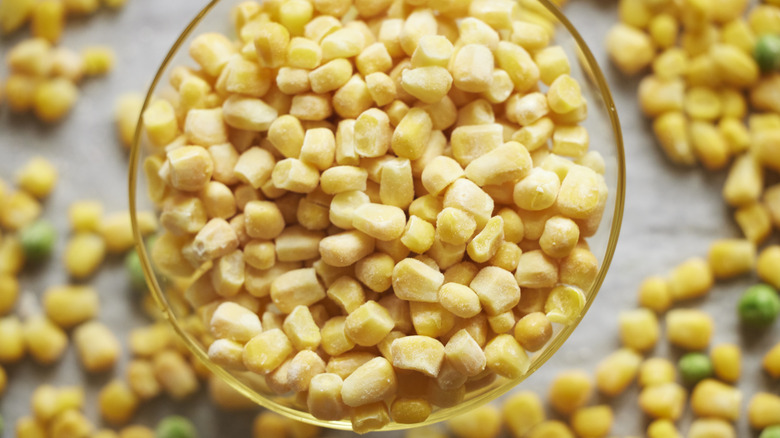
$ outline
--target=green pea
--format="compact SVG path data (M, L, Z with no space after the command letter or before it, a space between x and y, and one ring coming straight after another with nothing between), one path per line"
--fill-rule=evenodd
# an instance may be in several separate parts
M754 48L754 58L761 69L766 72L776 70L780 67L780 36L773 34L767 34L760 36Z
M758 284L747 289L740 299L738 306L738 312L741 320L748 325L757 326L766 326L772 323L780 313L780 298L776 290L771 286L764 284Z
M691 386L706 378L711 377L714 372L712 363L710 359L707 355L700 353L688 353L683 355L678 362L678 367L682 379L684 383Z
M52 253L57 236L57 232L49 221L41 219L23 228L19 234L20 241L27 261L34 262L39 262L46 258Z
M139 256L135 249L129 252L125 258L125 267L128 273L132 287L138 290L143 290L147 287L144 273Z
M197 430L189 419L181 416L172 415L161 420L158 424L156 430L156 438L197 438Z
M759 438L780 438L780 425L775 425L767 427L763 430L759 436Z

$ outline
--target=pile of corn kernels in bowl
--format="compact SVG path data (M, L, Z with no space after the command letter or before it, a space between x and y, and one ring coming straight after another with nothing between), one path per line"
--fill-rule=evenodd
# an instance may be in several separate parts
M496 304L474 281L486 268L512 273L517 285L517 257L536 252L535 261L551 259L557 262L577 252L592 267L586 275L565 282L586 291L597 266L581 244L564 250L542 243L545 224L556 216L536 220L536 231L528 225L535 222L517 212L546 210L549 195L533 205L521 196L518 201L516 187L539 171L548 170L531 149L520 174L515 164L499 160L469 167L480 159L463 155L465 147L456 155L452 137L456 128L503 123L534 127L513 139L503 128L495 149L503 154L520 150L512 147L513 140L527 148L540 135L543 143L551 140L554 154L578 159L578 166L599 170L598 161L585 154L580 141L572 150L570 137L556 147L553 129L572 122L584 114L573 114L576 119L558 119L548 93L523 93L527 100L517 97L511 105L520 108L511 116L509 109L494 110L498 93L480 92L477 106L463 97L464 82L451 64L431 64L447 50L446 37L416 45L410 54L400 47L408 63L400 68L396 55L383 72L373 62L381 48L365 42L348 74L338 71L345 63L330 65L339 56L317 65L276 65L276 76L264 78L266 93L239 87L246 83L227 74L194 74L190 69L180 69L170 79L183 99L153 102L145 123L151 122L160 148L183 133L186 140L164 151L166 155L149 161L158 177L163 169L158 201L161 201L163 215L158 219L149 211L139 217L144 234L162 233L151 243L152 254L175 262L163 266L178 269L168 273L174 277L192 273L204 262L201 254L167 251L166 244L182 248L183 238L172 236L197 235L214 218L229 219L230 205L220 184L233 194L233 215L241 210L242 221L227 220L243 251L245 272L279 269L273 275L300 283L336 304L330 307L287 302L312 297L295 295L296 287L285 288L273 282L262 284L256 290L267 306L273 303L272 313L255 311L247 324L236 325L234 319L259 305L246 285L237 286L231 269L237 258L235 249L221 255L208 275L201 275L189 295L204 301L196 301L201 314L187 321L201 331L204 327L214 332L205 337L217 345L211 359L227 367L248 368L243 352L237 357L235 344L272 332L272 337L257 342L289 342L288 356L276 366L286 365L285 376L268 373L268 362L251 362L268 386L286 392L297 390L309 376L290 378L290 367L324 363L323 390L311 397L312 377L303 403L316 416L334 415L333 405L341 409L352 408L333 404L352 374L363 365L383 360L381 371L396 374L396 391L402 388L401 379L411 374L403 366L414 366L417 373L432 373L442 346L445 365L449 359L467 357L468 350L453 350L475 340L471 327L450 327L445 334L408 315L400 328L393 312L400 301L430 306L417 295L388 300L386 290L397 285L394 283L397 264L415 278L436 285L438 305L458 318L468 318L455 312L482 312L482 334L499 346L491 363L485 338L483 369L510 377L522 372L528 354L542 347L550 336L540 329L554 322L566 323L577 310L544 306L548 299L531 304L538 312L514 314L493 311ZM772 244L773 227L778 225L772 180L772 130L780 127L780 116L771 111L772 72L759 73L766 63L766 53L757 54L755 81L752 83L736 72L719 73L706 78L710 83L695 82L705 77L696 65L669 67L669 57L697 59L717 66L715 54L728 52L740 62L720 62L726 69L747 65L752 72L753 46L764 34L780 33L780 8L768 4L743 12L741 2L722 2L716 10L699 1L664 2L658 0L619 1L623 38L611 37L606 45L635 43L645 31L651 44L629 50L611 49L616 65L630 72L643 71L652 62L656 76L644 80L638 96L644 111L656 118L655 130L671 160L691 164L698 159L708 169L725 166L734 157L724 196L735 209L735 219L745 238L714 240L707 256L685 261L664 276L651 277L638 285L638 309L619 313L619 336L623 347L602 359L592 374L579 369L558 374L545 395L553 415L548 417L542 395L521 389L503 400L500 410L493 405L479 407L448 422L449 434L438 427L413 429L406 433L409 438L456 436L462 438L533 437L607 437L617 420L609 399L620 396L636 383L641 389L635 406L650 420L643 435L654 437L740 437L733 426L744 414L761 438L775 438L780 433L780 397L772 389L748 395L738 388L748 358L743 357L739 344L712 344L717 322L706 312L691 306L691 299L702 299L716 286L716 281L755 274L765 283L749 288L739 302L739 318L757 334L765 333L780 309L776 288L780 287L780 247ZM99 419L90 408L90 390L81 385L53 386L44 382L29 396L30 414L2 427L19 437L194 437L199 433L186 418L173 416L162 419L154 431L146 425L132 424L143 404L163 397L167 404L191 399L205 382L216 407L230 411L253 409L252 403L214 376L183 345L164 320L131 330L126 340L98 321L103 295L87 284L103 266L119 255L128 268L129 279L136 287L145 287L135 251L127 212L104 214L101 201L78 200L59 215L69 218L68 244L59 251L54 244L57 231L39 216L58 216L43 207L56 182L68 177L57 172L58 163L36 156L10 178L15 183L0 184L0 395L7 386L14 386L15 363L39 363L42 367L57 367L70 343L75 344L80 365L89 373L108 373L113 377L95 391ZM35 115L48 122L63 118L76 101L68 91L62 100L44 86L60 74L46 68L59 49L40 41L51 38L35 28L52 1L4 1L0 4L0 23L8 30L14 27L13 15L2 8L28 7L35 40L20 45L8 61L11 77L19 79L4 81L6 103L20 112L32 107ZM32 315L24 307L26 291L17 276L60 252L71 284L48 288L42 295L42 312ZM331 261L330 266L346 262L339 243L323 255L319 246L312 251L310 241L346 233L357 246L369 239L374 243L353 269L325 271L322 264L308 267L302 253ZM428 70L444 78L443 70L452 78L448 93L452 110L444 111L423 100L411 77L405 89L404 71L440 67L442 70ZM201 134L211 108L222 108L226 137L235 146L234 169L243 158L248 165L233 175L233 182L220 181L226 171L215 157L231 159L229 149L205 136L191 142L190 133ZM254 420L252 435L256 437L314 437L322 432L317 428L262 411ZM433 398L403 398L403 403L369 404L380 421L421 421L421 412L428 414ZM444 206L448 191L468 180L497 204L512 208L491 209L478 223L473 203ZM136 94L118 98L117 134L124 144L130 143L142 100ZM308 39L304 25L301 36L295 30L303 2L289 1L287 21L278 21L290 33L288 44L308 54L322 47L305 42ZM315 344L324 348L328 333L324 328L338 313L337 339L353 350L341 354L345 361L324 360L331 354L312 354ZM278 112L272 118L268 108L251 112L266 118L246 120L239 104L231 115L225 115L224 102L255 106L251 100L225 97L239 92L242 96L258 92L267 106ZM174 186L174 164L212 162L210 181L196 188L187 184L203 184L181 172ZM560 58L555 50L524 46L540 69L540 80L547 82L539 53L546 53L555 77L560 73ZM465 239L456 262L447 261L445 250L430 255L433 245L454 245L443 241L441 228L452 231L444 239ZM780 377L780 344L758 359L769 379ZM419 341L433 356L403 355L396 365L393 344ZM366 199L347 199L335 220L324 207L325 200L353 191L366 194ZM663 334L668 342L685 352L676 363L664 357L651 357ZM414 146L427 134L426 144L450 143L452 151L442 144L436 155L412 159ZM249 234L249 214L269 214L277 221L276 232L264 226ZM222 70L232 65L236 72L260 62L273 62L273 52L265 60L228 56ZM305 119L320 110L336 112L335 117L355 120L348 126ZM344 81L334 90L315 89L316 69L329 65L332 70L318 78ZM329 103L320 98L301 102L301 108L293 114L294 101L284 96L334 93ZM490 178L520 179L507 196L490 187L495 185ZM291 146L288 131L277 137L279 145L270 140L273 123L281 120L283 129L292 126L294 140ZM503 75L495 73L502 69L514 90L520 93L510 73L514 69L501 65L496 51L493 79ZM394 223L395 209L382 216L381 205L408 211L402 227ZM680 422L689 405L696 418L683 436ZM68 11L99 6L97 2L63 1ZM335 99L340 88L363 98L367 108L345 106L360 105L361 99ZM367 111L362 128L379 135L363 135L363 148L358 147L357 123ZM98 63L108 72L113 57L102 47ZM205 156L198 149L192 156L172 151L193 146L207 146ZM669 80L682 92L682 97L661 92ZM265 137L236 135L236 131L256 131L260 122ZM457 58L460 49L455 32L449 59ZM228 44L211 53L224 49L247 56L244 49ZM499 239L485 234L484 241L470 244L487 230L504 236ZM409 198L408 185L398 182L411 172L412 201ZM275 172L282 173L279 184L294 196L276 190ZM195 213L195 221L184 220L179 214L188 210ZM579 231L585 228L582 219L568 215ZM383 159L362 155L360 151L392 155ZM159 317L147 295L143 300L150 313ZM676 29L683 23L680 39L662 29ZM426 186L425 169L438 169ZM344 135L355 152L344 155ZM319 175L316 189L308 192L315 171ZM377 227L377 216L389 217L385 227ZM506 352L516 351L520 361L505 359ZM492 18L480 17L488 25L481 30L498 24ZM369 379L377 367L366 369L361 379ZM187 131L187 117L194 111L196 119ZM417 48L425 46L431 53L421 53L414 62ZM129 362L119 369L120 356L131 356ZM284 277L285 270L311 276ZM360 205L372 205L355 220ZM482 263L473 258L496 251ZM438 183L438 207L431 199ZM394 87L396 100L384 101ZM204 65L216 59L207 56L198 61ZM744 54L735 54L729 45L740 47ZM720 102L716 106L711 98L714 89ZM537 287L523 286L519 306L524 293ZM426 5L409 5L409 13ZM172 115L175 130L164 120ZM564 292L579 297L576 287ZM210 35L206 51L218 36ZM518 227L511 224L521 224L524 233L518 238ZM319 342L315 332L301 327L319 328ZM560 176L560 160L552 172ZM527 238L539 242L535 246L522 241ZM547 113L538 108L540 102L547 104ZM442 285L435 275L419 275L440 272ZM450 125L436 117L449 116ZM596 390L602 397L593 405ZM708 42L690 42L706 36ZM178 284L184 294L188 283ZM427 198L414 210L414 202ZM711 48L717 41L726 47ZM251 3L243 4L251 15ZM416 128L430 124L422 133ZM508 108L512 95L503 101ZM467 232L461 229L470 218ZM286 162L278 172L276 163ZM682 302L686 308L671 308ZM413 97L400 98L402 91ZM441 308L432 315L442 317Z

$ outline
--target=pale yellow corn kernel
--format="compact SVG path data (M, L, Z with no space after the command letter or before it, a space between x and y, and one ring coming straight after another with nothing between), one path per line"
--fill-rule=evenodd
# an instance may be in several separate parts
M309 80L311 84L311 89L316 93L324 93L338 89L348 81L352 76L352 66L349 61L340 58L328 62L313 70L309 74Z
M574 164L562 180L556 201L556 205L562 214L574 219L586 219L599 216L604 209L607 193L607 188L603 176L584 166Z
M301 160L293 158L287 158L276 163L271 174L271 180L274 186L277 188L297 193L309 193L316 189L319 182L319 174L318 169L314 166Z
M501 334L489 341L485 347L484 351L487 363L486 368L503 377L511 379L519 378L527 373L531 362L525 351L512 335L506 334Z
M324 351L332 356L337 356L352 349L356 345L345 335L345 323L346 317L342 316L339 316L329 319L321 329L322 342L321 345Z
M220 366L233 370L242 371L246 370L246 369L243 363L243 356L244 344L228 339L218 339L210 344L207 352L209 359Z
M622 0L618 2L618 15L621 22L634 27L642 29L646 28L653 15L652 11L647 3L641 0Z
M368 256L357 262L355 266L355 272L356 278L372 291L379 293L386 291L390 288L392 281L392 273L395 263L394 258L387 254L378 252Z
M444 281L444 275L419 260L408 258L397 263L393 270L392 279L392 284L396 296L403 300L429 302L433 303L438 301L438 292Z
M9 34L25 24L28 20L35 6L35 2L20 0L5 2L0 10L0 30L5 35Z
M652 42L658 47L664 49L668 49L674 46L677 40L679 29L679 25L675 16L667 13L661 13L651 18L648 24L648 31L652 39Z
M554 204L560 190L561 184L559 177L553 172L537 167L533 167L528 174L515 185L513 193L513 198L516 205L526 210L536 211L546 209Z
M268 139L275 148L284 156L288 158L298 158L303 144L305 132L299 119L290 115L281 115L272 122L268 130Z
M580 232L578 225L572 220L563 216L553 216L545 222L543 231L539 241L542 251L550 257L561 258L568 256L576 246L579 240Z
M131 147L134 139L137 125L143 107L144 99L142 95L138 93L125 93L118 98L115 105L114 115L115 119L118 136L123 146L127 148Z
M719 75L712 74L715 69L715 62L712 55L709 53L705 53L690 59L686 70L685 75L689 85L694 86L698 86L717 87L723 85Z
M547 93L547 97L549 108L554 112L558 114L566 114L571 112L582 106L584 101L582 96L580 87L577 81L567 74L563 74L554 80L550 86Z
M640 306L644 307L659 313L664 312L671 307L673 300L669 287L668 282L664 279L660 277L649 277L641 283L638 295Z
M719 31L717 27L708 24L696 29L687 28L682 34L680 43L683 49L691 56L697 56L707 52L710 47L719 40ZM683 17L683 21L685 21L685 17Z
M481 269L474 279L470 282L469 287L478 295L481 305L488 315L496 315L504 312L512 308L519 302L520 296L520 289L517 284L511 273L500 268L489 266Z
M394 367L400 369L417 371L430 377L436 377L439 373L441 367L445 357L445 347L438 340L425 336L404 336L393 341L390 349Z
M224 101L222 108L222 113L226 124L234 128L250 131L267 131L272 123L277 117L278 113L277 110L260 99L246 96L232 95ZM189 125L189 115L187 124Z
M385 241L400 238L403 233L406 223L406 217L402 209L394 206L370 203L366 203L361 205L355 209L352 224L354 228L376 239Z
M506 104L506 115L509 120L523 126L530 125L537 121L549 113L549 109L546 96L540 92L535 92L522 95L519 93L513 94L508 100Z
M352 224L354 216L354 212L359 206L370 202L369 196L362 191L347 191L335 195L332 200L330 205L329 218L333 224L343 229L350 229L354 228Z
M258 24L254 37L254 46L256 51L257 59L261 67L270 68L277 68L282 67L286 60L288 47L290 40L290 32L282 24L269 21Z
M335 137L332 131L326 128L316 128L307 130L304 139L300 154L300 160L315 166L318 170L325 170L331 167L335 159Z
M303 268L288 271L280 275L272 281L270 295L275 305L283 312L288 313L292 311L296 306L301 305L307 306L316 303L326 296L325 290L319 282L317 278L314 268Z
M43 297L43 302L45 313L50 320L59 326L66 329L73 327L96 316L98 312L99 305L97 292L92 288L84 286L64 286L60 287L52 287L46 290Z
M227 63L229 59L237 50L231 41L225 36L219 33L206 33L198 36L191 43L189 49L189 54L203 69L207 74L214 77L218 76L222 69Z
M296 392L305 393L308 389L312 377L325 372L326 365L322 358L315 352L307 350L297 352L290 361L287 371L287 378L291 389Z
M287 28L291 35L299 36L303 35L305 25L311 20L314 10L312 3L304 0L296 0L285 2L280 5L278 13L278 21Z
M369 254L373 253L375 241L374 238L358 230L353 230L329 236L320 241L320 254L324 262L335 267L343 267L351 265Z
M26 417L22 417L17 420L15 426L15 433L18 438L42 438L47 436L48 432L42 421L41 421L28 416Z
M357 119L354 126L354 149L361 157L378 157L384 155L390 147L393 132L389 122L389 118L385 112L375 108L362 112Z
M374 104L372 96L367 84L359 74L355 74L340 88L333 94L333 109L341 118L355 118L359 117L361 113L371 108Z
M570 414L585 405L591 396L593 384L591 377L582 371L575 370L559 373L550 385L548 396L550 402L553 408L558 412L565 415Z
M613 63L624 73L628 75L632 75L637 73L646 68L652 62L655 52L651 38L645 33L638 29L625 24L616 24L609 31L606 38L606 43L607 51Z
M747 408L748 418L751 426L756 429L760 429L775 425L780 423L780 399L777 395L766 392L759 392L752 396Z
M381 72L369 73L365 78L365 83L371 98L377 106L383 106L392 102L396 97L397 92L395 82L387 75Z
M719 130L709 122L697 120L693 120L690 127L691 131L690 133L692 144L694 151L705 168L712 170L717 170L723 168L728 162L729 158L729 147Z
M560 126L555 129L553 136L553 142L552 151L554 154L576 158L582 158L587 153L589 145L589 136L587 130L581 126Z
M437 303L412 301L409 304L409 309L412 322L415 331L420 335L435 338L443 336L453 328L455 323L455 316Z
M507 333L511 331L515 325L516 321L514 313L511 310L506 312L496 315L488 317L488 323L492 331L497 334L502 334Z
M666 318L667 338L672 344L687 350L700 350L706 348L709 344L713 329L713 322L711 317L707 314L701 311L690 309L674 309L667 313Z
M112 368L118 359L121 349L120 343L116 337L106 325L96 321L91 321L81 325L74 330L73 337L74 343L77 349L81 363L87 371L94 372L104 371Z
M540 288L554 286L558 280L558 267L555 261L540 250L526 251L521 255L515 277L520 287Z
M458 49L452 61L450 68L453 79L453 85L460 90L472 93L480 93L489 90L493 79L493 68L494 60L492 52L486 46L479 44L466 44Z
M119 380L113 380L101 389L98 400L101 416L101 418L114 425L119 425L127 423L135 413L139 403L139 399L123 381Z
M148 326L136 328L130 331L128 342L130 349L134 356L144 357L148 357L153 355L168 348L172 345L172 333L166 325L160 324L153 324Z
M771 245L763 249L760 253L757 261L756 272L761 279L776 288L780 288L780 272L775 268L780 261L780 246L776 245Z
M665 113L657 118L652 125L657 138L668 158L675 163L685 165L693 165L696 161L688 135L688 122L684 114L678 111L671 111Z
M279 236L285 228L285 222L279 208L275 203L267 201L249 201L244 208L244 215L246 230L247 234L251 237L262 239L273 239ZM214 221L213 218L210 223Z
M438 215L442 208L442 201L435 196L428 194L415 199L409 207L409 214L417 216L431 223L435 223Z
M721 119L718 125L718 129L729 147L729 151L734 155L745 152L747 151L750 145L750 136L744 123L740 120L728 116Z
M32 412L35 416L36 420L43 422L48 422L61 412L58 400L61 389L59 389L47 384L44 384L37 387L32 393L30 403Z
M397 38L397 43L407 56L412 56L420 41L425 35L435 35L437 32L437 22L432 10L428 9L417 9L409 15L403 23L400 30L390 29L386 32L387 37L383 39L380 34L380 41L385 42ZM389 46L388 49L392 55L396 56L393 52ZM392 28L396 26L394 22ZM394 36L397 32L397 37Z
M235 196L229 187L222 183L214 181L210 181L203 190L200 195L202 203L208 218L216 217L225 219L233 217L236 213L237 208Z
M154 145L159 147L167 145L174 140L179 133L178 123L176 117L175 111L171 103L166 100L158 99L148 105L142 116L143 125L146 133L149 139Z
M41 82L41 78L32 77L22 74L12 74L4 81L3 93L4 97L12 111L19 112L25 112L31 109L36 91Z
M639 398L639 405L643 412L649 416L656 419L666 419L674 421L678 419L684 410L686 399L686 390L678 384L673 382L670 382L644 387L640 393Z
M729 173L723 188L723 197L731 206L739 206L751 204L758 200L763 189L763 169L758 161L753 154L745 153L738 157L730 168Z
M712 362L715 375L721 380L730 383L734 383L739 379L741 372L741 350L737 345L729 344L721 344L716 346L711 350L710 355Z
M181 354L174 350L165 350L155 355L153 359L153 365L155 376L163 390L171 397L176 400L182 400L197 391L199 384L196 376L192 368Z
M476 229L476 222L469 214L462 210L452 207L442 209L436 219L436 225L435 236L442 242L453 245L464 245L471 239Z
M518 437L526 436L534 427L542 423L546 417L542 403L538 396L535 392L527 391L521 391L515 393L505 400L502 410L504 422L513 436Z
M316 42L307 38L299 37L293 37L287 48L287 63L290 67L310 70L319 66L321 61L322 55L320 47Z
M359 30L351 28L343 28L334 31L323 37L320 44L322 52L322 60L325 61L338 58L350 58L360 54L364 47L365 43L365 38Z
M503 219L499 216L495 216L487 222L485 226L467 245L467 253L472 260L478 263L486 262L494 256L503 242Z
M94 273L104 260L106 252L106 244L101 236L91 233L79 233L70 239L65 249L64 258L66 269L71 276L77 279L87 278Z
M480 186L489 185L497 185L505 183L512 183L526 176L532 167L531 157L527 150L518 142L510 141L489 151L473 160L466 167L465 172L465 176Z
M739 226L744 236L749 240L757 244L761 243L770 235L772 227L770 212L764 204L756 203L739 207L734 214L735 220Z
M700 417L712 417L731 421L735 421L739 418L742 396L740 390L736 388L713 379L705 379L698 383L693 390L691 397L691 404L694 414Z
M752 149L757 152L756 154L761 164L773 170L777 170L780 163L776 157L777 149L777 139L780 133L777 128L769 128L759 131L753 128L752 122L750 125L752 141L754 145ZM751 123L753 118L751 116Z
M12 72L38 77L45 77L49 75L52 67L52 46L50 42L43 38L39 37L24 40L11 48L6 57L6 61Z
M763 368L771 377L776 378L780 377L780 344L777 344L765 354L762 363Z
M441 100L449 91L453 82L453 78L449 72L444 67L431 66L427 67L421 67L403 70L401 74L401 88L415 98L425 103L432 104Z
M347 406L354 407L364 406L376 402L382 401L395 395L397 387L396 376L392 364L386 359L382 357L377 357L362 365L358 368L344 380L341 392L342 400Z
M752 85L756 83L759 77L760 73L758 66L752 56L735 46L727 44L714 44L709 48L709 53L714 62L715 68L720 77L726 84L739 88L744 88Z
M423 186L432 196L437 196L448 188L450 184L459 178L465 175L463 168L452 158L444 156L434 157L424 169L421 176Z
M225 338L234 341L244 343L258 334L263 330L258 316L253 312L237 303L227 301L222 303L217 307L212 316L209 323L209 327L212 334L218 338Z
M683 77L687 70L689 61L688 54L680 48L673 47L667 49L658 55L653 62L652 67L654 76L653 77L665 82L674 80Z
M358 70L366 79L368 82L368 76L374 73L382 73L386 72L392 68L393 64L391 56L388 51L386 46L380 42L377 42L367 47L357 56L355 61Z
M387 406L385 402L376 402L355 407L350 410L350 419L353 431L360 434L381 429L391 421Z
M55 122L65 117L75 104L79 94L78 90L73 83L66 79L62 78L54 78L41 83L35 90L32 103L35 114L37 118L45 122Z
M755 33L745 19L741 18L737 18L724 24L724 25L721 29L721 40L725 43L738 47L746 52L750 52L754 46L757 38Z
M40 364L51 364L59 360L67 347L68 343L68 339L65 332L51 321L43 316L35 316L26 319L22 327L22 333L27 350L33 359Z
M510 97L514 89L514 85L511 78L507 72L501 69L494 69L492 73L492 78L491 83L488 89L480 94L481 96L492 104L499 104L507 101Z
M436 66L443 67L448 67L451 58L453 54L453 45L447 38L441 35L423 35L420 40L411 57L411 68Z
M366 170L362 168L353 166L336 166L328 169L323 172L320 179L320 183L323 191L328 194L335 194L352 191L365 191L368 174Z
M609 433L612 427L614 419L614 415L611 407L607 405L598 405L596 406L581 408L573 413L571 419L571 426L574 432L579 436L585 438L593 438L606 437Z
M459 438L475 438L484 437L489 438L498 436L501 430L501 415L496 407L489 405L484 405L455 417L447 421L447 428L451 431L453 435Z
M327 296L332 300L348 314L352 313L365 302L365 294L362 285L352 277L344 276L335 280L327 289Z
M332 115L333 109L330 99L325 95L321 95L310 93L305 93L293 96L291 106L289 110L289 114L301 120L315 121L324 120Z
M349 5L345 5L344 7L336 7L341 12L328 15L334 15L332 16L324 15L313 18L304 28L304 34L305 38L309 39L319 44L324 37L342 27L342 23L335 17L343 15L349 7ZM314 5L316 10L320 10L320 7L325 5L320 1L316 1ZM335 7L335 3L328 7Z
M490 218L492 214L494 203L491 197L470 180L461 178L454 181L447 189L444 196L443 205L444 208L451 207L458 208L471 214L477 224L477 229L483 228Z
M439 297L439 301L443 307L455 315L462 318L470 318L477 315L481 310L480 298L467 284L471 282L476 275L476 267L472 274L459 280L464 283L452 282L448 282L441 286L438 292ZM452 277L454 275L449 269L448 271Z
M167 153L167 163L170 168L170 184L176 189L184 191L199 191L207 184L210 179L214 169L213 161L205 148L198 146L182 146Z
M407 223L400 240L408 249L419 254L426 252L433 244L435 236L435 229L433 225L417 216L411 215Z
M384 161L381 166L380 187L379 193L381 202L386 205L393 206L403 209L406 209L414 199L414 184L411 166L409 159L403 158L395 158Z
M729 278L743 274L752 270L755 265L756 259L756 250L754 242L744 239L721 239L713 243L710 247L708 254L708 262L714 278Z
M460 374L468 377L475 376L483 372L487 365L487 348L484 352L480 346L467 330L461 329L448 340L445 348L446 358L447 362ZM496 351L494 351L494 360Z
M723 419L715 418L700 418L693 421L690 426L687 436L690 438L733 438L737 436L733 425Z
M396 398L391 405L391 416L395 422L403 424L413 424L422 422L426 420L432 411L432 406L427 400L420 398Z
M342 420L348 408L342 403L341 392L343 385L343 380L339 375L328 372L316 375L312 377L309 383L307 399L307 406L310 413L316 418L324 420Z
M276 369L292 353L293 348L288 338L281 329L270 329L257 335L247 342L244 347L243 358L244 364L248 370L261 374L266 375Z
M667 419L658 419L660 420L655 420L649 424L646 432L648 437L649 438L681 438L683 437L677 429L674 423Z
M423 154L428 144L433 129L432 120L426 111L420 108L411 108L403 117L393 133L391 141L391 148L396 155L413 160L420 158Z
M278 72L275 79L276 86L278 87L279 91L287 95L294 95L304 93L310 91L311 87L309 75L311 73L307 70L298 68L281 67Z
M235 231L228 222L223 219L217 218L213 218L197 233L191 244L181 250L185 259L195 266L228 254L236 250L239 244L237 235ZM159 251L161 256L165 251L165 247L161 246ZM247 222L247 229L249 229L251 222Z
M92 46L82 50L81 55L83 63L84 74L90 76L105 75L113 69L115 62L115 53L110 47L102 46Z
M19 281L12 275L4 273L0 273L0 315L4 315L10 312L15 306L20 293Z
M544 310L548 319L552 322L566 325L571 324L580 316L585 304L586 299L583 291L576 287L567 285L559 285L551 290L544 305Z
M44 198L52 191L57 181L57 170L49 161L42 157L34 157L25 163L15 174L15 182L19 188L39 198Z
M0 318L0 333L5 341L0 346L0 363L7 364L17 362L23 358L27 348L24 336L24 329L22 324L14 314L9 316Z
M521 46L505 41L500 41L494 54L497 66L507 72L515 85L516 92L525 92L529 90L538 83L540 76L539 68L534 62L529 53Z
M620 334L621 340L624 346L640 352L644 352L653 348L657 342L660 331L657 319L654 313L648 309L637 309L635 310L621 312L619 316L620 326Z
M541 81L546 85L550 85L560 76L566 74L570 74L571 70L567 55L561 46L549 46L534 53L534 58L535 62L539 68Z
M559 266L559 277L561 282L567 284L579 287L584 291L588 291L593 284L599 270L599 263L594 254L588 248L575 247L569 254L560 261Z
M266 95L270 89L273 77L270 70L261 67L255 62L246 59L237 54L232 56L227 64L224 68L217 82L216 88L219 91L222 86L227 93L238 93L253 97L262 97Z
M514 328L514 335L516 340L527 350L533 352L540 350L549 341L552 336L553 332L552 326L550 321L544 313L540 312L531 312L519 319Z
M55 417L49 425L49 430L50 436L57 438L63 438L69 436L89 436L92 432L93 426L87 418L80 412L74 409L70 409L62 412Z

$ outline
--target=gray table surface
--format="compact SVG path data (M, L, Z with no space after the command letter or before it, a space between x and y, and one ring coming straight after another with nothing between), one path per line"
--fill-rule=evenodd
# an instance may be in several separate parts
M626 148L627 193L622 231L610 272L592 309L562 349L539 371L520 386L543 393L557 372L576 367L592 372L599 359L619 346L616 312L636 307L636 289L645 276L665 273L689 256L703 256L714 239L740 235L720 194L725 173L673 167L654 144L649 123L640 114L635 97L637 79L627 79L610 66L602 44L608 28L616 19L616 2L604 0L572 0L566 12L592 48L609 81L621 119ZM62 44L75 49L96 43L111 45L119 55L116 69L108 77L85 80L76 109L64 122L47 127L30 116L14 115L5 107L0 108L0 177L10 180L16 169L34 155L43 155L55 162L61 177L54 193L46 201L43 216L53 221L59 231L58 254L42 266L26 270L21 279L23 292L20 313L35 313L40 309L39 300L46 287L67 282L60 255L69 231L65 212L70 203L79 199L101 199L109 212L127 209L126 178L127 154L117 143L111 116L116 96L127 91L144 91L170 45L205 2L189 0L131 1L120 11L103 10L91 17L69 20ZM744 345L745 360L743 376L739 384L745 395L742 405L746 407L749 395L762 388L778 392L778 387L760 371L760 359L765 351L780 340L780 331L776 327L759 336L741 331L734 310L740 292L757 279L749 276L716 285L709 297L694 303L717 318L714 342L736 342ZM29 360L8 368L10 381L0 406L7 427L3 436L12 437L14 420L29 413L30 394L37 385L46 382L58 385L85 383L88 387L88 416L97 420L96 392L113 374L90 376L80 370L72 347L57 367L41 367ZM185 403L173 403L162 397L141 407L136 420L151 426L166 414L177 413L192 416L203 437L250 436L252 414L219 413L202 393ZM102 306L99 318L119 333L126 333L145 319L129 288L120 258L111 258L91 282L100 292ZM616 412L613 436L641 436L648 422L636 407L637 388L633 388L611 402L594 396L593 402L610 402ZM27 36L25 31L0 40L0 58L16 42ZM654 353L676 358L679 352L669 350L663 341ZM753 436L744 419L737 423L740 437ZM352 435L346 432L326 431L322 436L341 437ZM684 431L692 416L688 410L681 424ZM388 438L403 436L400 432L374 434ZM113 373L120 376L124 369L121 363ZM0 78L8 75L4 64L0 69Z

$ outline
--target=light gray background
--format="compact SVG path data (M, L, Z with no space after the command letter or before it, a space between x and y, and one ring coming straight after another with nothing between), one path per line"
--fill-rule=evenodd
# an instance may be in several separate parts
M665 273L688 257L705 255L711 241L740 235L720 195L725 172L711 173L698 168L680 168L670 165L654 143L649 124L640 114L635 98L637 79L627 79L610 66L602 44L609 26L616 20L616 2L600 0L573 0L565 10L591 47L607 76L616 100L625 139L627 162L627 194L622 232L611 270L592 309L563 348L539 371L521 386L543 394L557 371L578 367L592 372L599 359L618 347L617 312L636 307L636 289L645 276ZM115 139L112 115L115 98L125 91L145 91L168 48L205 2L189 0L131 1L120 11L103 10L91 17L69 20L62 45L76 49L93 44L109 44L119 54L116 69L106 77L86 80L81 87L81 98L72 114L62 123L47 127L28 116L11 114L7 107L0 107L0 177L10 181L16 169L34 155L44 155L55 163L61 176L56 189L46 202L43 216L54 222L60 234L57 255L43 265L26 270L22 277L23 294L19 311L25 314L39 311L38 300L46 287L67 282L60 255L68 233L66 207L77 199L101 199L108 212L127 209L126 169L128 156ZM714 342L741 342L746 358L740 387L745 394L743 407L751 394L761 387L778 393L778 386L761 373L759 363L763 352L780 340L777 326L763 334L747 333L740 329L734 310L740 292L756 278L749 277L718 284L707 298L695 303L715 316L717 324ZM40 367L29 360L9 368L9 386L0 402L0 411L6 421L5 437L13 436L14 420L28 413L31 389L44 382L58 385L88 383L89 417L98 419L95 406L97 390L114 375L88 376L79 369L73 349L69 349L61 363L54 367ZM252 414L219 413L209 402L204 393L185 403L173 403L162 397L141 407L136 420L152 426L167 413L191 415L203 437L250 436ZM91 281L102 297L100 318L120 334L145 321L134 294L130 291L120 258L112 258ZM642 435L647 423L636 406L637 389L633 388L610 402L616 410L615 436ZM28 35L26 30L0 41L0 56L4 56L12 45ZM655 353L676 358L680 355L661 342ZM752 436L745 420L738 422L739 437ZM346 437L350 433L330 431L324 437ZM686 430L692 414L687 410L681 429ZM375 435L400 438L402 432ZM0 77L8 76L4 64L0 69ZM121 364L113 373L121 376L124 368ZM605 401L594 396L593 403Z

